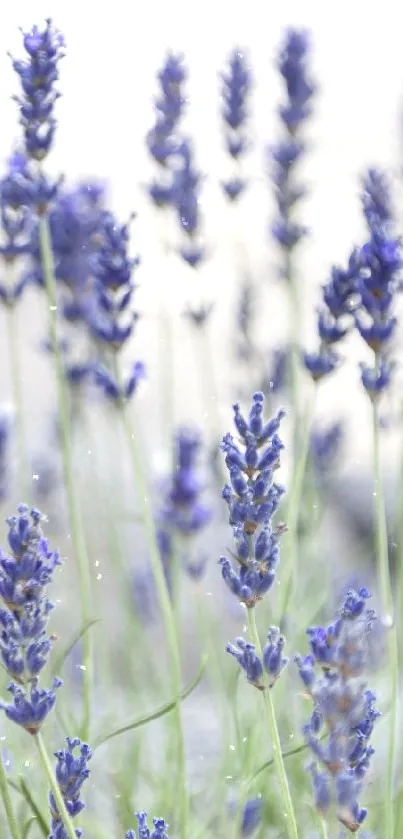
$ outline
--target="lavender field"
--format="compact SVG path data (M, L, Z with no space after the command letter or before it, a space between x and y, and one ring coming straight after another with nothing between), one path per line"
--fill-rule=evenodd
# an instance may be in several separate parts
M114 64L111 34L82 49L89 19L83 9L82 29L44 18L16 29L3 74L4 123L0 199L0 398L0 662L0 839L119 839L343 839L356 832L364 839L399 839L403 834L403 784L401 774L401 649L403 601L402 291L403 270L400 82L393 70L393 34L381 74L392 82L383 90L371 57L387 47L374 26L356 53L346 35L343 71L335 69L331 30L281 23L274 17L267 51L245 25L245 40L220 48L222 20L218 12L210 50L198 51L196 30L187 23L191 49L170 38L173 17L133 68L136 34L122 31L122 51Z

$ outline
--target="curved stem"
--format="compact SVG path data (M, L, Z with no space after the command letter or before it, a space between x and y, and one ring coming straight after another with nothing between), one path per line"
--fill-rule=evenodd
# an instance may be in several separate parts
M312 423L315 407L317 389L315 385L313 397L307 409L300 439L300 456L295 462L287 508L287 532L284 539L284 551L285 557L283 578L280 597L279 619L278 624L284 618L293 592L297 586L299 550L298 528L304 480L309 453Z
M17 452L17 459L18 489L21 496L27 500L29 495L28 490L27 472L29 467L25 457L25 440L23 406L23 400L21 384L21 375L19 351L17 313L15 307L9 307L6 314L9 357L13 398L15 414Z
M282 753L271 689L266 688L262 693L266 714L273 754L274 765L276 770L282 796L286 822L285 826L290 839L298 839L298 829ZM262 650L256 624L255 612L254 607L248 610L248 620L250 636L260 659L262 658Z
M54 356L61 439L61 445L64 477L73 545L76 556L79 576L83 624L87 624L91 617L91 589L89 559L87 550L78 497L75 486L68 399L58 332L56 288L51 241L47 216L40 218L39 232L41 256L49 309L49 322L51 342ZM82 638L83 654L83 692L84 714L82 730L82 740L88 740L91 712L91 701L93 668L92 641L91 632L86 632Z
M38 732L34 737L40 758L54 796L58 811L69 839L77 839L74 824L67 810L64 799L54 773L41 732Z
M390 694L390 720L389 743L386 778L385 803L385 839L394 839L394 790L397 734L398 666L398 650L396 624L389 564L387 524L381 470L379 417L377 401L373 401L373 443L374 509L378 582L380 591L383 616L387 624Z
M21 839L15 816L9 789L6 772L2 756L0 753L0 791L9 828L12 839Z
M135 485L141 506L146 538L148 546L150 561L164 623L170 658L173 694L175 698L175 706L178 758L179 788L180 835L181 839L187 839L188 792L187 788L185 744L182 724L181 705L181 675L180 654L175 617L164 574L157 542L155 524L152 513L148 488L139 454L140 445L138 432L128 413L127 404L121 401L121 414L127 441Z

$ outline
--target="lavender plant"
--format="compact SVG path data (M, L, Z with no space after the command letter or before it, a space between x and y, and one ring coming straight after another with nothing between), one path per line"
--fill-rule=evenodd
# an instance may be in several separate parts
M150 486L162 452L152 437L144 439L159 387L152 349L153 328L145 294L143 360L123 373L137 330L137 259L130 255L129 226L105 209L105 189L87 177L74 187L48 175L47 162L55 143L60 58L65 54L64 40L51 21L21 33L25 58L12 60L20 91L16 98L20 123L19 140L0 177L0 299L7 324L15 422L0 418L0 501L12 496L13 449L9 434L16 426L19 486L28 500L32 491L26 445L36 446L34 414L23 409L34 398L42 429L44 407L57 387L56 435L40 442L53 469L60 447L68 510L53 485L48 500L58 514L52 520L77 564L78 581L55 573L61 561L42 533L43 515L23 503L8 521L8 551L0 551L0 662L11 683L1 702L0 792L4 808L4 835L22 839L35 831L53 839L74 839L81 834L82 788L89 775L89 729L102 786L90 785L85 832L101 838L127 830L136 799L167 815L148 826L146 810L136 813L138 828L125 833L128 839L167 839L168 821L174 836L247 837L255 832L311 839L311 801L319 815L321 838L360 831L367 815L362 803L372 766L385 782L381 803L374 792L367 820L377 839L398 839L402 829L402 794L397 731L399 691L398 609L394 604L381 470L379 405L382 394L395 392L401 255L387 175L372 167L364 177L362 202L368 241L352 250L346 268L333 268L322 292L315 333L302 360L311 377L304 426L297 380L301 322L296 285L296 255L306 232L296 209L305 192L296 175L307 148L304 131L311 114L314 89L309 70L310 34L295 28L284 33L277 66L286 88L280 113L281 136L270 152L277 207L273 230L294 306L291 330L278 352L275 345L262 351L255 330L251 286L243 285L235 338L224 333L224 321L219 321L221 343L211 354L206 337L213 310L221 317L218 295L186 309L203 343L191 380L203 377L204 413L175 377L175 413L166 411L160 421L170 452L173 427L178 429L169 477L153 500ZM340 366L343 342L347 335L363 347L361 379L373 416L374 513L381 633L363 585L348 591L331 625L317 625L331 598L327 568L336 565L341 586L345 585L338 536L349 542L349 573L371 578L371 566L363 568L343 520L334 524L329 502L325 521L319 523L304 475L308 454L317 473L319 493L325 489L324 472L350 452L347 431L327 416L321 432L311 423L317 383ZM156 209L169 208L182 236L178 255L192 268L218 269L222 242L214 255L204 237L200 205L202 179L195 165L194 147L204 155L200 137L191 142L182 130L187 72L184 57L169 51L159 76L160 90L147 146L158 172L148 191ZM222 425L218 402L225 404L233 381L240 388L239 358L248 362L240 400L263 375L270 411L283 388L292 354L291 434L281 412L265 421L263 393L255 392L248 416L234 404L235 435L225 434L222 445L229 477L223 491L234 543L220 560L221 575L250 628L234 628L240 615L217 598L214 571L203 566L209 547L207 525L214 522L216 541L222 537L213 493L207 502L198 462L202 436L208 447ZM253 132L249 107L252 77L244 53L234 49L221 79L221 126L233 171L222 186L234 206L247 186L241 167ZM121 592L136 559L147 552L159 606L152 626L140 608L135 621ZM312 704L301 741L295 736L295 691L287 673L288 651L308 624L309 654L296 659L306 699ZM48 628L53 608L47 586L53 584L62 636L71 620L75 602L81 600L82 621L58 657L51 654L56 637ZM18 330L19 321L39 330L46 313L51 339L45 342L56 371L55 382L36 365L30 330ZM384 749L374 754L371 733L379 715L367 678L377 663L381 672L370 676L381 699L386 696ZM256 624L256 606L273 610L270 594L279 575L280 539L283 533L279 618L270 616L262 640ZM180 705L200 683L203 670L187 687L188 669L206 647L209 654L208 675L185 716ZM280 461L290 454L287 529L278 518L285 489L275 480ZM108 430L116 439L116 464L112 475L102 458L89 468L95 450L109 450L104 421L109 400ZM172 587L169 570L183 552L186 569L199 585ZM161 386L171 400L173 376L167 375L169 340L161 331ZM160 269L168 295L151 303L163 308L176 290L163 253ZM256 706L260 695L272 753L267 756ZM225 354L230 343L238 352L235 374L229 378ZM72 439L72 407L80 391L79 436ZM95 656L91 633L94 593L100 641ZM150 384L146 409L138 387L146 366ZM31 763L31 745L47 777L48 801L40 773ZM83 700L83 725L76 726L74 690ZM92 379L105 399L89 400L96 391L81 386ZM125 465L130 460L133 494L127 493ZM66 746L49 759L63 728ZM309 540L299 525L302 506L306 516ZM400 573L395 584L397 602L403 602ZM239 673L245 677L245 689L235 689ZM305 774L312 779L312 791L305 793ZM220 639L231 637L226 656ZM121 449L118 421L126 434ZM351 491L347 472L341 489ZM287 627L288 643L276 624ZM146 590L136 591L144 607Z
M155 102L155 122L147 136L147 146L150 154L158 165L158 176L149 187L149 193L156 207L163 208L170 204L173 196L172 191L173 185L172 156L176 153L180 140L179 128L186 100L182 89L187 77L187 73L182 55L169 52L158 75L160 93Z
M230 561L224 556L220 560L223 579L231 590L247 608L249 627L252 643L245 642L243 638L237 638L236 643L227 645L227 651L237 659L249 682L260 689L263 693L272 748L286 816L285 825L290 839L297 839L298 831L285 768L281 753L281 748L273 703L270 690L288 661L283 655L285 640L276 627L270 627L268 642L262 652L255 619L254 607L264 596L272 586L279 557L278 540L282 528L272 528L272 517L278 508L283 489L273 481L274 471L279 463L279 456L283 445L277 433L284 412L279 412L275 418L265 423L263 419L263 394L259 392L254 394L248 421L244 418L237 403L234 407L234 422L241 441L241 449L234 441L231 434L224 436L222 445L231 483L224 487L223 496L229 507L229 522L232 528L236 551L235 556L240 572L235 571ZM262 680L265 669L269 680Z
M331 818L331 807L335 808L338 820L352 832L356 832L365 819L367 811L359 805L358 801L374 750L370 743L373 727L380 713L374 706L375 696L367 687L365 679L371 658L370 635L375 619L375 611L367 607L368 591L364 587L358 591L349 590L334 622L325 627L319 626L312 627L307 631L310 639L311 652L303 658L297 655L296 660L307 695L312 699L313 705L312 715L303 730L306 742L313 755L313 760L309 767L313 785L316 807L325 819Z
M234 163L234 175L222 183L223 188L230 201L236 201L244 191L246 186L246 181L242 174L242 162L249 145L245 124L247 123L248 111L248 103L252 82L251 73L244 53L238 48L234 48L229 56L226 70L221 74L222 86L221 94L222 102L222 116L226 151Z
M59 74L58 65L64 54L64 40L49 18L43 31L35 25L29 32L23 33L23 44L26 54L25 60L13 60L13 67L21 86L21 94L15 98L19 108L25 153L14 155L9 182L9 200L16 206L28 206L34 210L37 217L39 245L49 311L49 329L54 356L65 484L71 525L80 578L83 625L88 624L91 618L92 600L89 567L89 560L79 501L76 491L74 476L68 402L59 334L60 327L57 306L56 282L50 229L48 216L51 203L56 198L61 180L51 183L43 170L43 162L52 148L56 126L54 107L60 93L55 87ZM90 635L86 633L83 642L84 668L84 714L83 731L87 732L90 724L92 680L92 648Z

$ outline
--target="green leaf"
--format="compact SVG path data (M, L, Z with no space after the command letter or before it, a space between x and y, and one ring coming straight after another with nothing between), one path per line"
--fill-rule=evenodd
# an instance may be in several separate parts
M91 619L81 627L79 631L74 634L66 647L55 660L52 666L51 671L53 676L59 674L64 664L74 647L83 636L92 626L100 621L100 619Z
M274 765L274 760L275 759L271 758L260 766L250 778L248 782L248 786L264 771ZM289 750L282 753L283 759L296 755L306 750L308 747L306 743L302 743L297 746Z
M171 700L161 706L150 714L136 719L104 735L100 735L93 744L93 751L106 742L115 737L132 730L142 727L148 723L156 720L173 710L175 706L175 700ZM183 702L195 689L199 684L203 676L207 661L207 656L203 656L198 674L194 680L180 693L180 698Z
M25 799L29 807L34 815L34 819L38 824L45 838L48 839L50 831L49 827L36 802L34 801L22 775L20 775L17 782L10 778L7 781L10 787L21 794Z
M22 835L22 839L27 839L29 833L32 826L32 825L37 823L37 820L35 816L32 816L25 825L23 829Z

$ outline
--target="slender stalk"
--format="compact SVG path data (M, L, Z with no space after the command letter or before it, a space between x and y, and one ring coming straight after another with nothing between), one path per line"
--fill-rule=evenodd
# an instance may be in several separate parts
M175 711L177 738L179 785L178 793L180 820L180 839L186 839L187 834L188 800L185 746L182 722L180 693L181 689L181 677L180 654L175 617L172 606L161 562L156 536L155 524L152 513L147 484L144 474L139 451L140 445L138 432L128 414L127 405L122 400L121 407L121 413L129 451L135 484L142 510L142 515L148 547L150 560L164 623L170 658L173 694L175 698Z
M61 446L64 476L73 546L76 556L79 576L83 625L91 619L91 584L89 560L82 521L78 495L75 490L74 468L73 463L68 398L64 373L63 361L59 342L56 293L52 248L47 217L43 216L40 220L39 231L41 257L49 308L49 323L51 340L54 357L61 439ZM91 712L91 702L93 675L93 647L91 633L87 631L82 638L83 654L83 694L84 716L82 730L82 739L88 740Z
M297 587L299 550L298 527L304 481L309 452L312 421L315 408L316 386L314 394L306 412L300 440L300 456L295 459L290 492L288 500L286 524L287 524L287 533L284 539L284 552L285 556L283 581L281 591L279 613L280 617L278 622L280 623L286 613L292 593Z
M75 828L72 820L68 812L59 786L57 782L49 756L41 734L39 731L34 737L40 758L54 796L57 808L69 839L77 839Z
M298 829L282 753L271 689L264 689L262 693L266 713L269 732L273 753L274 764L277 774L284 806L287 833L290 839L298 839ZM250 635L259 657L262 658L262 650L256 624L255 611L253 607L248 610L248 622Z
M6 315L8 346L13 400L15 413L16 436L17 448L17 464L18 486L19 492L22 498L29 499L29 486L27 478L28 463L26 461L23 405L22 384L19 350L17 311L15 307L12 306L8 308Z
M209 322L199 327L195 327L198 358L202 391L202 396L205 406L206 413L210 423L210 431L213 443L216 444L223 436L223 428L215 369L209 332ZM218 459L217 467L221 485L223 485L227 480L221 458Z
M290 249L286 247L284 256L285 262L285 277L289 290L289 319L290 331L289 336L288 359L290 398L292 408L293 424L293 430L292 437L294 449L293 454L296 458L296 452L298 436L299 410L300 407L299 402L299 343L301 316L298 295L298 287Z
M328 839L328 835L327 824L325 820L321 818L318 821L318 827L319 825L321 839Z
M175 444L174 440L175 418L175 381L174 376L175 364L174 355L175 351L174 340L174 333L172 319L172 314L166 306L161 305L160 309L159 318L160 326L159 335L161 359L160 358L161 381L162 408L163 428L163 438L166 443L167 449L170 453L170 466L174 469L175 461Z
M0 753L0 791L9 828L12 839L22 839L18 828L15 816L8 783L2 755Z
M396 752L397 730L398 672L398 648L392 589L389 564L387 526L381 469L380 446L380 435L378 405L375 399L373 405L373 439L374 507L375 529L378 581L381 597L383 617L387 626L389 670L390 689L391 693L390 702L390 716L389 745L386 775L385 802L385 839L394 839L394 791Z

